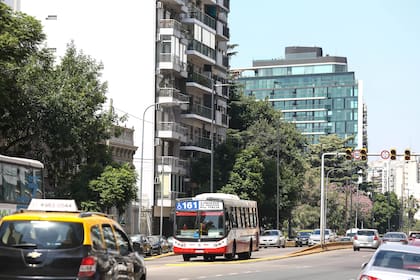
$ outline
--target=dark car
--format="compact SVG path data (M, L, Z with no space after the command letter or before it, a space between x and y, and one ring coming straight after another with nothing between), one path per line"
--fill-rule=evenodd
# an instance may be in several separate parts
M151 256L152 254L152 246L149 240L146 235L140 234L135 234L130 236L131 241L133 242L133 246L136 251L146 256Z
M308 245L309 238L311 234L312 231L299 231L297 234L296 238L295 236L295 244L296 248L298 246L302 247L304 245Z
M33 199L36 203L30 205L27 210L21 210L17 213L5 216L0 221L0 279L10 280L17 279L43 279L47 280L68 279L90 280L97 279L125 279L146 280L146 269L143 257L135 251L129 238L118 223L104 214L78 211L74 200Z
M152 254L157 254L159 255L163 253L168 253L170 250L169 244L167 240L164 236L154 235L152 235L147 237L152 247Z

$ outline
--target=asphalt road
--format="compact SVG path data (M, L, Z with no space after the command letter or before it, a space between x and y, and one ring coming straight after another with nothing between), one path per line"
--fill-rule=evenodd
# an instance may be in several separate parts
M222 258L218 259L214 262L204 262L202 258L193 259L189 262L184 262L181 256L171 256L155 259L150 259L146 261L148 272L147 280L154 280L168 279L183 280L218 279L229 280L252 280L256 279L271 280L277 279L304 280L338 279L349 280L355 280L360 270L361 264L368 261L374 250L362 250L359 252L355 252L351 249L345 249L318 253L295 257L284 257L288 254L299 249L295 248L267 248L254 253L250 260L242 261L236 260L228 262Z

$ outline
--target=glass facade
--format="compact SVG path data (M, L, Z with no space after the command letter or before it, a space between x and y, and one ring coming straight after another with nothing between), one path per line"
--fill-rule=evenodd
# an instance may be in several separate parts
M289 66L277 66L252 69L255 75L240 76L237 83L244 84L244 95L252 96L259 100L268 100L274 108L282 111L284 120L295 124L302 133L308 137L310 143L318 143L320 135L335 134L342 138L358 135L358 106L362 106L358 101L358 84L353 72L347 72L347 65L333 64L323 64L321 65ZM347 145L357 147L357 136Z

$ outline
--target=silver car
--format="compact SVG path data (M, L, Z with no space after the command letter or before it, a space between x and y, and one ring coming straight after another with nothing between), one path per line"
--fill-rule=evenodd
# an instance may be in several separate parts
M280 230L272 229L274 230L266 230L260 235L259 240L259 247L262 247L275 246L279 248L282 247L284 248L286 243L285 238Z
M367 248L376 249L380 246L381 242L378 232L376 229L359 229L353 237L353 247L354 251L360 251L360 248Z
M416 280L420 279L420 251L418 247L399 244L382 244L377 250L371 258L368 263L364 263L362 266L362 271L358 274L357 280L379 279L384 280Z

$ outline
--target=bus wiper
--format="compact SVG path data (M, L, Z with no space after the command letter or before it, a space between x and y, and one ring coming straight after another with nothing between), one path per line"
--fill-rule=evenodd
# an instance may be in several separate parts
M22 243L20 244L15 244L11 245L12 247L17 248L37 248L38 246L37 244L31 243Z

